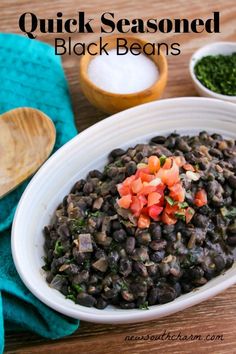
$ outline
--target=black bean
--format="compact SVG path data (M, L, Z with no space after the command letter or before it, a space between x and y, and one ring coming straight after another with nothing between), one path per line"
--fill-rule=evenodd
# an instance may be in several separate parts
M95 303L95 307L98 309L102 309L101 310L106 308L108 304L108 302L104 299L101 297L100 296L97 300L96 305Z
M161 240L163 241L152 241L149 246L150 246L151 249L155 251L163 250L166 246L167 244L166 240Z
M119 255L117 251L113 250L115 251L111 251L108 255L107 260L110 267L112 267L116 266L119 259Z
M132 271L132 262L130 260L126 259L124 259L124 258L120 260L119 265L119 272L125 276L126 278Z
M235 235L236 237L236 221L235 221L229 225L227 229L227 230L230 234L234 236Z
M165 251L163 250L159 250L161 251L157 251L152 254L151 255L150 257L151 261L155 262L156 263L160 262L165 256Z
M135 246L135 241L136 243L135 237L128 237L126 240L125 247L125 251L126 249L127 254L132 254L134 250Z
M227 239L227 241L228 245L232 246L236 246L236 235L232 236L229 236Z
M101 180L103 176L102 172L101 172L97 170L93 170L89 172L88 177L93 178L97 178Z
M135 174L136 170L137 170L137 166L135 162L132 161L128 163L126 167L126 172L128 176L132 176L131 175Z
M176 297L180 296L182 292L181 287L179 282L177 282L172 285L172 286L174 289L176 293Z
M92 296L83 292L82 292L77 295L77 303L83 306L90 307L94 306L96 303L96 299Z
M90 182L86 182L83 188L83 192L88 195L92 193L94 189L94 187L92 183Z
M118 230L122 228L122 227L121 223L117 220L113 220L111 224L112 229L114 230Z
M204 273L203 269L198 266L195 267L189 270L189 275L192 280L197 280L201 278L202 276L203 278Z
M226 264L226 263L224 259L221 255L216 255L213 261L214 261L215 266L217 271L220 272L225 268Z
M148 275L147 269L145 265L143 263L139 262L134 262L133 267L134 270L139 274L144 277L147 277Z
M157 288L157 299L160 304L169 303L167 302L173 301L176 297L177 296L176 292L174 288L167 285L164 285Z
M117 159L116 158L121 156L125 154L125 151L122 149L118 148L113 150L112 150L109 155L109 158L111 158L111 160Z
M208 163L203 161L199 161L201 162L198 162L199 169L205 171L208 167Z
M156 288L154 288L150 290L148 297L148 304L151 305L155 305L157 303L158 293L158 289Z
M136 237L138 244L143 245L149 245L151 241L151 235L147 232L142 232L140 233L136 236Z
M228 182L231 188L232 187L234 189L236 189L236 176L232 175L230 175L228 179Z
M133 252L131 258L136 261L140 261L144 262L148 260L149 260L148 248L143 246L139 247L141 248L136 248Z
M191 148L186 141L185 142L183 138L177 138L176 141L176 147L180 150L184 152L188 152L191 151Z
M176 141L175 137L173 137L169 136L166 140L164 144L166 147L171 149L175 147L175 143Z
M166 137L164 136L157 136L153 137L150 141L151 143L160 144L164 144L166 140Z
M210 155L211 155L220 159L223 158L223 155L221 151L215 148L211 148L209 151Z
M120 230L115 230L117 231L113 232L112 236L115 241L118 242L122 242L126 239L127 235L124 229L118 229Z
M136 307L134 302L127 302L121 301L120 303L120 307L123 309L134 309Z
M203 228L207 227L209 222L209 218L207 216L199 214L200 213L195 213L195 214L192 220L193 224L197 227Z
M78 182L76 182L71 191L71 193L75 193L81 191L83 188L86 182L84 179L79 180Z
M162 234L161 226L159 224L155 223L151 223L149 229L153 240L159 240L161 238Z

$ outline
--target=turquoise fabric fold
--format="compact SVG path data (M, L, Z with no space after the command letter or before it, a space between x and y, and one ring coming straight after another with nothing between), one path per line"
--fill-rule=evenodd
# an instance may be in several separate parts
M52 119L56 127L57 135L54 151L60 147L77 134L70 99L68 87L60 58L54 54L54 48L47 44L18 35L1 33L0 41L0 114L17 107L33 107L41 110ZM79 321L68 318L50 309L34 297L21 281L15 269L11 254L10 241L11 225L18 202L29 181L29 179L18 188L0 200L0 353L4 349L4 327L32 331L44 337L55 339L73 333L78 327Z

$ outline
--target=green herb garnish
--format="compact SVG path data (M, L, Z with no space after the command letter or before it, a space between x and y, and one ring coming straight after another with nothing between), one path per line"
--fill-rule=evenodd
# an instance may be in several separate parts
M82 287L81 286L77 284L73 284L72 286L77 292L78 293L83 292L84 291Z
M101 215L102 213L102 212L98 210L99 211L94 212L90 212L89 215L91 217L97 217Z
M59 256L60 255L63 253L64 249L62 245L61 246L61 241L59 240L57 240L55 244L54 251L55 254Z
M175 212L175 214L176 218L181 219L179 220L185 221L185 212L178 211L180 212Z
M76 233L82 230L86 225L86 219L80 218L76 219L72 219L70 223L70 229L72 233Z
M117 167L123 167L123 165L122 161L117 161L113 164Z
M90 260L86 259L83 263L85 271L86 269L87 271L90 267Z
M223 217L225 217L230 218L228 219L235 218L236 216L236 207L231 207L227 209L226 207L222 207L220 210Z
M179 202L178 204L179 208L183 209L188 207L189 206L187 202Z
M169 196L165 196L165 198L169 205L173 206L174 204L175 206L175 201L170 197Z
M66 299L69 299L75 302L76 302L76 296L72 294L68 294L66 297Z
M128 290L128 286L124 281L121 285L121 289L124 290Z
M194 71L197 78L204 86L214 92L225 95L232 96L236 96L236 52L230 55L219 55L211 56L213 55L206 56L200 59L196 64L194 68Z
M161 155L163 156L159 157L159 159L161 167L163 166L165 162L167 157L165 155Z
M149 310L148 303L148 301L143 302L145 303L139 305L139 309L145 310Z

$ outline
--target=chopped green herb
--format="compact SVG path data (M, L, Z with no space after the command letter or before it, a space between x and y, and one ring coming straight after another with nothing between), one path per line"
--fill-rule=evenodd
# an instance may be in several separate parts
M93 212L91 212L90 211L89 216L96 217L100 216L102 213L102 212L98 210L99 211Z
M86 219L80 218L76 219L72 219L70 223L70 228L72 233L76 233L82 230L86 225Z
M183 209L188 207L189 206L187 202L179 202L178 204L179 208Z
M179 220L185 221L185 213L183 212L176 212L175 214L176 218L181 219Z
M121 287L122 290L128 290L128 285L124 282L122 282Z
M123 167L123 165L122 161L118 160L120 161L117 161L113 164L117 167Z
M87 259L83 262L84 268L86 270L88 270L90 267L90 261L91 260Z
M149 310L148 303L148 301L146 301L142 304L140 304L139 309L145 310Z
M80 285L76 284L71 285L73 286L73 287L77 292L78 293L83 292L83 289Z
M76 298L75 295L71 294L70 294L66 296L66 299L69 299L75 302L76 302Z
M165 198L169 205L173 206L175 203L175 202L171 197L167 196L165 196Z
M222 207L220 210L223 217L229 218L232 219L230 218L235 218L236 216L236 207L229 207L231 208Z
M205 87L214 92L225 95L232 96L236 96L236 52L230 55L209 55L202 58L197 62L194 68L194 71L197 78Z
M167 157L164 155L163 155L159 158L160 162L160 165L163 166L165 162Z
M61 241L59 240L57 240L55 244L54 251L55 254L59 256L60 255L62 254L64 250L62 244L61 246Z
M110 266L110 268L111 272L116 274L118 270L118 265L116 264L114 264Z

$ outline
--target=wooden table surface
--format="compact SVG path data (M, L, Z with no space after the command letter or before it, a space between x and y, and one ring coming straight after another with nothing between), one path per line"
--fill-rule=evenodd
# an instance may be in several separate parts
M199 353L236 353L236 285L223 293L208 301L166 318L146 323L126 325L101 325L82 322L79 330L71 336L60 340L52 341L46 340L30 333L7 334L5 353L49 353L53 352L64 353L149 353L170 354ZM112 2L108 0L92 0L88 1L64 0L55 1L51 0L34 1L24 0L0 0L0 31L19 33L18 22L19 17L22 13L31 11L41 18L55 17L58 11L62 11L65 17L74 17L77 11L85 11L88 16L98 18L105 11L114 12L117 18L178 18L182 17L190 19L202 17L206 19L211 17L213 11L220 11L221 25L221 34L167 34L147 34L142 36L152 41L169 43L179 42L181 46L181 56L168 56L169 72L169 79L164 98L180 96L196 96L188 71L188 62L193 51L205 44L216 41L236 41L236 4L235 0L193 0L189 1L181 0L160 1L146 0L118 0ZM79 57L66 55L63 59L64 67L68 78L76 121L79 132L107 116L91 106L81 93L79 85L78 69ZM165 331L177 336L180 331L182 336L197 335L202 336L202 340L151 340L151 335L160 335ZM99 21L95 20L96 33L90 34L73 34L73 42L88 42L98 39L99 34ZM55 34L38 34L38 39L54 44ZM141 336L133 341L124 340L127 335ZM205 340L207 335L216 337L211 340ZM149 340L140 337L149 335Z

